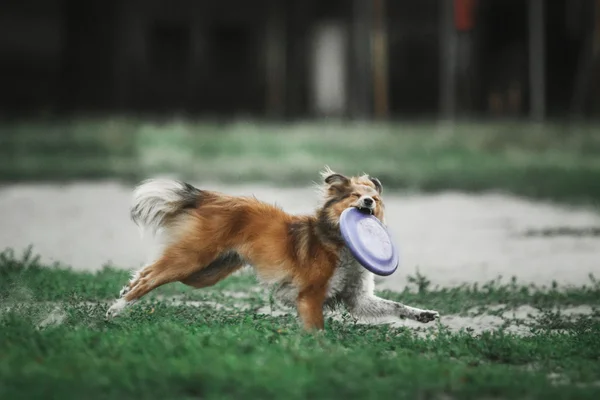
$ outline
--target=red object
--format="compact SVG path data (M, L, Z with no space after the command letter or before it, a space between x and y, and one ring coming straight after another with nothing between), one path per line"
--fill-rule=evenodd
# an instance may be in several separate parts
M474 13L477 1L478 0L454 0L454 18L455 28L459 31L469 31L474 27L475 23L475 15ZM446 0L440 0L443 1L448 1Z

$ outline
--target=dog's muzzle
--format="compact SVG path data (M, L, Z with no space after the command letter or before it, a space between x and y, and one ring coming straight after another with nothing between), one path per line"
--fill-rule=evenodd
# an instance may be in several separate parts
M373 214L375 210L375 200L368 196L364 196L366 197L361 198L356 207L361 213L373 215Z

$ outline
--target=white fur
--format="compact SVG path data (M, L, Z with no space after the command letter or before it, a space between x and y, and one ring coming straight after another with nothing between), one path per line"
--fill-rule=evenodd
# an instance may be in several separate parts
M135 215L132 214L133 221L139 226L142 236L146 230L150 230L154 235L161 228L166 214L178 212L179 203L182 199L181 193L186 190L185 185L181 182L175 180L165 179L150 179L144 181L134 189L132 197L131 209L137 211Z
M117 316L129 305L133 303L134 302L127 302L124 298L120 298L114 302L112 306L108 309L106 316L107 318L111 318Z
M336 173L336 172L331 169L328 165L325 165L324 167L319 173L322 179L323 180L329 176Z

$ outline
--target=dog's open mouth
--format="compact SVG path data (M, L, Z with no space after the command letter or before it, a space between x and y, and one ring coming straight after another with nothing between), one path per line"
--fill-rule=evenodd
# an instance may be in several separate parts
M358 211L364 214L373 215L373 210L372 208L364 207L357 206Z

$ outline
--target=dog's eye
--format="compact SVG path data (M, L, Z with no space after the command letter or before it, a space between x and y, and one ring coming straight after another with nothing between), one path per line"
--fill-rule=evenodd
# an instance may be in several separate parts
M356 198L359 198L360 196L361 195L357 193L353 193L352 196Z

